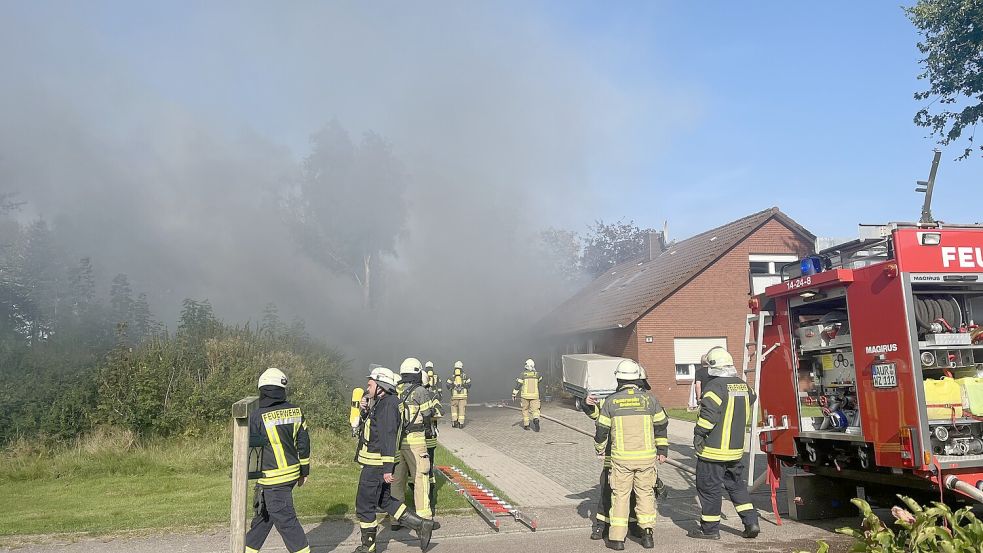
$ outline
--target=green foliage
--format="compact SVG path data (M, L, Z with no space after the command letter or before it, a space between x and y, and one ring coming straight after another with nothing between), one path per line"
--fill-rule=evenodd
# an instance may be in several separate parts
M934 502L928 507L923 507L909 497L898 496L908 509L896 506L891 511L894 518L893 529L882 521L872 510L866 501L854 498L852 502L860 510L863 520L860 530L849 528L840 528L837 532L851 537L855 540L851 551L859 553L912 553L916 552L973 553L979 551L979 544L983 543L983 524L972 512L971 506L954 511L944 503ZM830 547L824 542L819 542L818 553L826 553Z
M932 101L916 113L915 120L917 125L929 128L940 144L945 145L958 141L967 129L972 131L960 159L968 157L974 148L975 129L983 114L983 65L980 61L983 50L983 0L920 0L913 6L905 9L907 15L923 37L917 46L925 57L921 61L924 68L918 79L928 79L929 89L915 94L915 99Z
M256 380L264 368L274 366L283 368L290 379L288 398L303 408L312 424L342 429L347 426L342 407L345 401L341 393L342 371L345 361L337 352L302 335L295 335L288 331L272 333L225 325L214 319L207 304L188 300L182 324L175 336L159 335L135 348L122 345L112 350L98 373L99 390L91 422L130 429L142 434L165 435L177 433L196 434L209 425L227 420L232 403L246 396L256 394Z

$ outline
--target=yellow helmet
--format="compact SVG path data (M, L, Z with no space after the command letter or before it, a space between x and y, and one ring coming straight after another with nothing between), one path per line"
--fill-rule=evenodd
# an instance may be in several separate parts
M618 363L615 372L615 376L617 380L629 381L642 379L643 371L640 365L636 362L629 359L625 359Z
M285 388L288 381L286 376L279 368L268 368L260 377L258 383L258 388L261 388L265 386L275 386Z
M422 370L422 366L420 361L416 358L409 357L405 359L402 363L400 367L400 374L414 375L421 374Z
M733 367L734 365L734 360L728 351L717 346L709 351L706 356L708 367L712 368Z

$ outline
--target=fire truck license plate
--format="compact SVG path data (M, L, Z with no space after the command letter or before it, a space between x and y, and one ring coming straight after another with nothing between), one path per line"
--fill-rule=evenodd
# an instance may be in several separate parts
M873 384L875 388L892 388L897 387L897 381L895 364L891 363L885 364L874 364L872 367Z

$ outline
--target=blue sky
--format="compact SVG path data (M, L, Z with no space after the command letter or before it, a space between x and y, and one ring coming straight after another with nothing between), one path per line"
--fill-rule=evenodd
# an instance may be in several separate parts
M537 204L542 222L580 228L592 219L626 217L657 228L668 218L672 234L680 238L775 204L820 236L852 237L856 223L916 219L921 206L913 182L927 177L934 143L911 120L919 105L911 96L919 88L917 36L896 2L537 2L398 5L394 3L289 4L292 14L280 13L258 3L103 3L84 8L26 3L6 7L30 36L31 54L51 69L88 64L111 69L125 88L138 91L142 103L165 105L231 135L253 133L302 157L308 137L320 124L337 116L351 129L376 129L413 163L486 133L474 143L484 153L521 135L522 145L491 171L487 159L464 149L445 160L463 175L490 174L489 179L520 180L527 189L547 180L539 201L567 191L558 214ZM935 216L954 223L979 221L981 159L954 162L958 148L945 153L935 200ZM141 117L99 118L115 108L96 86L90 103L81 89L75 105L109 127L136 126ZM527 122L496 115L534 114ZM437 135L441 138L417 145L414 138ZM455 85L469 98L457 105ZM495 90L504 75L515 79Z

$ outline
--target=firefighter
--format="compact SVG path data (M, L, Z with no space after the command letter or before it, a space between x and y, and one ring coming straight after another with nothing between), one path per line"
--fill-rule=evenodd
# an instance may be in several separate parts
M469 390L471 386L471 380L464 371L462 361L456 361L454 365L454 371L452 377L446 380L446 389L451 391L451 411L452 427L464 429L465 420L465 413Z
M433 408L432 396L423 385L422 363L417 358L406 358L400 366L400 383L398 389L398 395L406 418L403 422L403 434L396 464L392 489L392 498L404 503L406 486L409 480L413 483L414 506L417 515L425 519L433 519L433 514L430 505L430 483L431 459L427 448L426 439L431 431ZM394 529L400 529L398 521L393 524Z
M697 456L696 486L702 509L700 529L689 532L690 537L702 539L720 539L719 529L722 495L721 486L726 490L744 525L743 537L751 539L759 535L758 516L751 502L745 482L743 459L745 444L745 426L751 417L751 408L756 398L754 393L738 375L731 355L725 349L714 349L707 353L708 372L711 378L707 384L700 402L699 416L694 431L694 446Z
M595 436L595 447L598 455L603 456L610 442L611 466L609 479L612 492L611 507L608 518L610 523L608 547L615 550L623 550L630 517L630 496L634 491L637 501L635 514L642 531L642 545L646 548L654 548L653 530L656 517L656 509L654 491L658 475L656 462L665 463L668 451L668 417L659 402L643 388L641 367L635 362L627 359L618 364L615 373L618 384L617 391L605 400L598 417Z
M611 491L609 478L611 463L611 442L608 441L604 457L604 463L600 478L600 494L595 512L595 520L590 539L595 540L605 539L609 532L608 520L611 504ZM593 395L588 395L584 404L583 411L596 423L605 399L600 399ZM629 529L633 535L642 536L641 530L637 525L637 521L633 516L636 506L636 495L632 493L630 503ZM654 491L656 500L665 493L665 485L657 475ZM644 389L649 390L644 368L641 368L641 381Z
M434 370L434 364L429 360L425 365L426 373L424 376L425 387L430 392L433 409L430 428L426 438L426 445L431 463L431 468L429 476L430 488L430 503L431 511L436 515L436 501L437 493L436 480L434 470L436 448L438 441L438 420L443 416L441 400L441 394L440 381L438 376ZM435 521L435 525L440 524Z
M516 380L516 385L512 392L513 402L518 394L520 398L524 430L530 430L530 421L535 432L540 432L540 421L539 423L541 405L539 387L542 377L538 372L532 359L526 359L524 366L524 370Z
M249 415L249 447L262 447L261 467L262 476L258 481L254 494L254 508L255 514L245 538L245 553L256 553L260 550L272 528L276 527L289 553L310 553L310 547L304 531L297 518L294 506L292 493L294 486L303 486L309 474L310 460L310 442L306 421L300 408L288 402L286 396L287 376L278 368L269 368L259 377L258 386L260 395L258 408Z
M355 459L361 466L355 507L361 530L361 545L355 549L355 553L374 553L376 549L376 536L379 523L384 516L376 513L388 513L394 520L416 531L420 539L420 548L425 551L429 545L434 525L433 521L419 517L390 495L395 462L403 425L400 403L395 391L399 379L390 369L380 367L371 370L362 403L363 414L359 430L359 440Z

